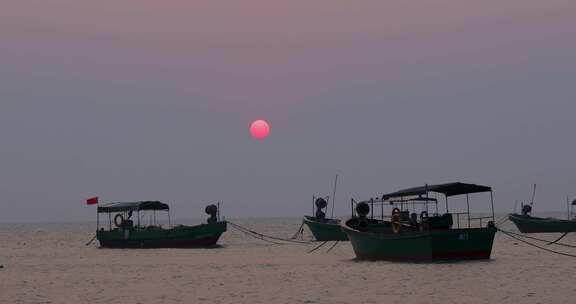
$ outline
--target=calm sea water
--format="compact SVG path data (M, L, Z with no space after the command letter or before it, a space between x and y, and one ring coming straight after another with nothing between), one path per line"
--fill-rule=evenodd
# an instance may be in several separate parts
M0 303L404 303L576 303L576 259L543 252L517 242L501 234L497 235L492 259L488 261L441 263L356 262L350 243L339 243L331 252L326 253L327 246L313 253L307 253L316 245L271 245L231 229L220 239L222 247L214 249L159 249L135 250L99 249L95 244L88 246L83 245L93 236L94 224L0 224L0 266ZM300 218L276 219L231 220L260 232L288 238L298 229ZM571 235L564 239L566 243L576 244L576 237ZM556 248L576 255L576 250ZM558 235L539 235L553 240ZM507 222L505 229L514 229Z

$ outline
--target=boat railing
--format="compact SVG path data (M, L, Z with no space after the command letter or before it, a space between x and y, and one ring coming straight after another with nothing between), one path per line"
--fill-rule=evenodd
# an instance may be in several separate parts
M488 219L488 221L492 220L492 216L482 216L472 217L469 213L465 212L461 212L457 213L451 213L452 215L456 217L455 222L457 229L464 228L483 227L483 223L485 223ZM478 223L478 226L474 225L474 224ZM464 223L460 223L463 222L464 220Z
M481 216L483 217L478 217L470 218L471 221L479 221L480 228L481 227L483 227L483 220L487 220L489 221L493 219L492 216Z

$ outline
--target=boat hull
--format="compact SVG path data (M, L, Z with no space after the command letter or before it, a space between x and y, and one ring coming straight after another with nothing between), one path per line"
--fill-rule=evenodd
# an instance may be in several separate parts
M513 222L521 233L557 233L576 232L576 220L565 220L550 218L544 218L534 217L526 215L514 214L509 214L509 220Z
M224 221L216 223L204 224L194 226L179 226L169 229L135 229L131 228L125 229L116 229L109 231L97 231L97 238L101 247L106 248L191 248L212 247L216 245L220 237L227 230L227 223Z
M413 261L471 260L484 259L490 259L496 228L491 228L452 229L439 231L417 232L407 232L398 234L362 232L343 225L343 229L347 234L350 240L357 258L363 260Z
M339 220L331 219L327 219L320 221L313 217L305 216L303 221L308 227L317 241L344 241L348 240L347 234L342 231Z

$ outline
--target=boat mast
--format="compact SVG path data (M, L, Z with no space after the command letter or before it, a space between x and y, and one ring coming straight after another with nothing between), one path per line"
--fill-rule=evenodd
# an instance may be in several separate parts
M334 217L335 201L337 185L338 178L338 174L336 174L334 182L333 196L332 199L332 207L331 218L333 218Z
M570 220L570 208L569 195L566 196L567 212L567 220Z
M533 191L530 205L532 208L533 209L534 202L536 190L536 184L534 184L533 187Z

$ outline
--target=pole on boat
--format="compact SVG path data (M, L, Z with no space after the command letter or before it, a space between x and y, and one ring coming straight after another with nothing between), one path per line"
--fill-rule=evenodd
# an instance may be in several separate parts
M532 211L533 209L534 202L536 191L536 184L534 184L533 186L533 190L530 206L532 207Z
M99 214L100 214L98 210L98 204L97 207L97 218L96 222L97 226L96 224L97 228L96 231L100 230L99 229Z
M331 218L334 218L335 200L336 196L337 183L338 179L338 174L336 174L334 182L333 196L332 199L332 207Z
M425 201L426 209L426 213L428 213L429 212L428 207L428 201L429 197L428 188L428 184L425 185L426 197L426 203Z
M312 215L314 218L315 214L315 195L313 195L312 204L312 211L313 209Z
M370 218L372 218L373 220L374 216L374 198L370 198Z
M470 228L470 211L469 198L469 194L467 193L466 195L467 209L468 224L468 228Z
M493 192L491 189L490 194L491 203L492 219L495 224L495 220L494 205L494 199Z
M381 219L384 220L384 203L385 197L383 194L381 201Z
M570 210L569 195L566 196L567 212L567 220L570 220Z

